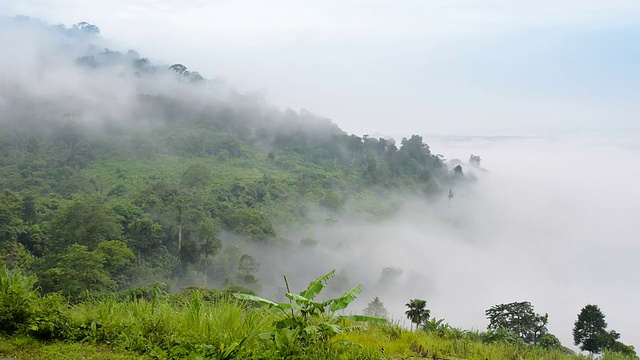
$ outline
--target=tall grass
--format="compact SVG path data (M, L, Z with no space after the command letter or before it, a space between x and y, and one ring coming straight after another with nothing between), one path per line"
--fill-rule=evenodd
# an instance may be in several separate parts
M533 346L515 345L504 342L498 342L486 343L479 341L478 334L473 332L464 332L464 334L446 334L442 335L435 332L428 332L422 331L412 332L398 327L386 326L371 327L365 332L356 332L343 335L343 339L373 348L384 349L386 354L391 354L405 358L409 357L450 358L474 360L483 360L487 359L500 360L510 360L514 359L531 360L537 359L544 360L562 360L577 359L578 357L566 355L560 350L548 350Z
M183 302L175 302L164 299L157 301L148 301L144 300L119 302L114 298L82 303L74 307L70 312L71 321L78 325L76 331L68 336L74 340L106 343L125 349L162 357L180 358L193 354L205 354L220 359L234 356L249 357L260 350L257 335L270 329L271 321L269 314L257 308L248 309L235 300L227 299L213 303L203 301L200 292L194 292Z
M257 308L227 295L212 297L197 290L186 294L162 295L156 286L151 296L139 298L110 296L98 299L89 299L79 304L72 305L59 294L50 294L42 298L33 288L36 278L23 275L19 270L0 269L0 332L10 335L20 334L38 340L63 340L67 343L90 343L96 350L106 345L113 349L124 350L156 359L344 359L450 358L474 360L527 360L531 359L552 360L584 359L584 357L566 355L559 350L547 350L537 347L488 339L486 334L455 329L427 332L421 330L413 332L396 325L372 325L365 327L355 323L345 323L343 328L354 330L334 336L331 341L308 342L304 344L298 342L288 343L286 339L261 336L267 333L285 335L289 333L273 331L278 318L264 308ZM626 360L630 358L614 353L605 353L602 358L606 360Z
M31 318L32 313L31 304L32 300L36 298L37 294L33 291L34 285L37 280L34 276L24 276L19 269L8 269L5 265L0 268L0 332L6 332L10 333L16 331Z

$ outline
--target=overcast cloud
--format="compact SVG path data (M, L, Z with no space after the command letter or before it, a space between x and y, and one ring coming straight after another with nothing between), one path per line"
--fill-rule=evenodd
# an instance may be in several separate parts
M5 15L27 14L54 23L72 24L83 20L100 26L104 36L113 41L117 50L137 49L144 56L163 62L180 62L210 78L221 76L240 89L251 90L266 88L270 102L282 107L305 108L331 118L350 132L399 136L411 132L426 134L515 133L639 128L636 119L640 104L640 51L636 45L640 37L640 2L630 0L598 1L386 1L382 0L320 1L133 1L113 0L3 1L0 10Z

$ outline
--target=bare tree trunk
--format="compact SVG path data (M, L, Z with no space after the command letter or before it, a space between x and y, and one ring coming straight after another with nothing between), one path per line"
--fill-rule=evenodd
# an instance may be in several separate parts
M179 221L178 227L179 231L178 236L178 259L180 262L181 258L181 253L182 233L182 223L181 221L182 209L181 206L178 210L178 223Z
M178 259L180 260L181 251L182 235L182 227L181 222L179 222L179 226L178 241Z

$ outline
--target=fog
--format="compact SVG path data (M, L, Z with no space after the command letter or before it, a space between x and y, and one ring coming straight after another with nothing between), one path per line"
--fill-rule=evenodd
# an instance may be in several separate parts
M379 296L395 320L406 326L404 303L413 298L426 299L434 317L445 319L451 326L484 330L488 322L483 312L492 305L518 301L530 301L538 313L549 313L549 331L558 336L565 345L572 347L572 328L580 309L587 304L598 304L607 317L609 326L622 334L621 341L636 345L640 333L637 327L640 318L634 308L640 297L636 284L640 266L637 260L640 250L637 240L637 220L640 216L640 188L636 185L640 174L640 138L638 134L608 135L584 134L580 136L561 136L541 138L495 137L435 138L431 146L441 152L465 159L472 153L481 155L483 171L465 165L465 171L474 173L478 179L477 183L455 190L452 201L409 200L392 218L372 224L342 219L334 224L320 224L306 233L319 242L313 247L293 246L274 253L256 248L253 253L263 265L262 281L282 287L283 272L300 289L310 280L331 269L346 272L349 285L363 284L364 290L352 311L362 310L375 296ZM401 269L403 273L392 282L380 284L380 275L385 267Z
M422 199L405 195L403 204L391 218L371 223L353 216L336 214L332 223L320 217L316 225L302 229L283 229L290 246L268 249L246 244L247 251L259 260L266 295L276 295L281 274L288 274L295 289L333 268L347 276L347 285L363 284L364 291L352 311L362 310L373 297L378 295L395 318L403 325L404 304L414 297L426 299L433 315L456 327L486 329L484 311L494 304L530 300L538 313L549 313L549 329L568 346L572 344L571 331L578 312L586 304L598 304L606 315L609 328L621 332L623 342L638 346L640 316L634 307L640 300L637 277L640 272L637 222L640 216L640 133L578 132L581 116L586 114L586 128L607 128L600 121L612 117L615 128L628 127L638 106L626 101L621 112L608 113L618 102L588 103L595 92L580 101L547 98L526 105L526 93L507 98L489 93L469 103L475 92L465 93L464 100L448 96L445 104L421 114L410 88L403 88L409 95L391 90L391 99L401 99L399 103L383 102L384 109L361 105L386 96L388 88L380 87L370 99L355 97L353 109L333 108L330 115L341 126L340 118L353 117L348 127L370 133L421 133L434 152L465 162L471 153L482 156L481 169L463 164L464 173L477 177L477 182L453 188L454 198ZM13 56L0 58L0 109L5 119L40 121L53 112L61 117L72 113L75 120L98 124L103 120L127 118L136 112L137 94L171 94L204 103L213 99L226 103L237 101L223 82L209 81L202 91L177 83L173 73L133 81L135 75L123 67L113 66L90 73L77 69L76 58L89 52L95 54L113 45L101 38L78 39L68 48L54 40L48 32L24 31L1 23L0 42ZM306 90L293 103L308 101L322 110L322 90L318 93ZM471 135L491 133L498 136L431 136L430 125L439 133L468 131ZM401 274L391 281L379 281L384 268L401 269ZM537 129L536 135L502 137L499 128L526 134L528 128ZM460 120L452 127L440 126L438 121L422 121L442 115L445 120ZM571 132L563 126L553 127L555 120L569 118ZM266 104L255 111L275 117L273 109ZM316 245L299 245L302 238L314 238ZM395 118L409 114L412 121L395 123ZM477 105L490 98L490 103L474 115ZM180 57L160 60L170 63L183 61ZM275 92L293 91L295 87L282 87ZM26 98L32 102L29 108L19 101ZM446 90L450 96L461 84ZM346 93L360 89L346 85ZM222 75L211 69L211 78ZM336 90L337 96L345 96L344 90ZM283 95L277 101L291 99ZM438 67L448 62L442 58ZM373 116L379 109L383 116ZM128 52L116 46L113 50ZM499 121L490 119L496 113Z
M52 24L86 21L99 26L105 35L125 48L132 48L153 59L181 62L199 71L207 78L223 77L244 92L266 88L268 101L280 107L303 108L331 118L349 133L390 135L399 138L409 132L424 134L492 134L639 128L635 117L640 109L638 86L640 73L637 47L640 19L640 3L634 0L501 1L495 0L420 1L412 0L388 1L384 0L260 1L247 0L233 1L104 0L85 1L65 0L48 3L36 0L0 1L0 15L25 15L38 17Z

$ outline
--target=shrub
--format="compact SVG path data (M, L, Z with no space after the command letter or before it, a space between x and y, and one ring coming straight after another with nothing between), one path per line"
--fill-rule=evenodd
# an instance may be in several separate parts
M32 314L32 302L37 296L36 292L33 290L36 279L34 276L24 276L19 268L9 270L5 265L0 270L0 332L13 333L20 329L21 326L28 322Z
M58 293L53 293L39 299L36 299L33 303L31 316L26 325L25 330L27 334L36 338L49 340L54 339L64 339L65 335L69 328L70 323L66 312L69 306L68 300Z

